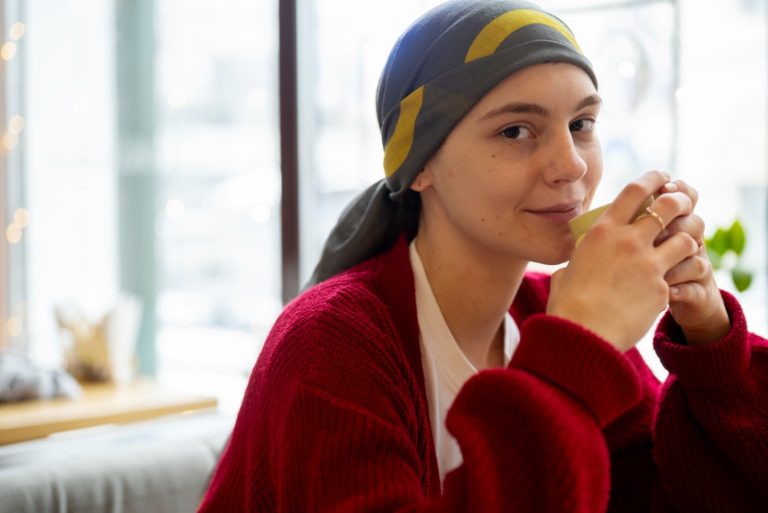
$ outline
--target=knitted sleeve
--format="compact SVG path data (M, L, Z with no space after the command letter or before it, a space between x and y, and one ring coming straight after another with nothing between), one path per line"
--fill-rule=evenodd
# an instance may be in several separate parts
M641 385L641 400L626 412L605 425L602 430L610 457L610 498L607 513L646 513L657 510L652 508L653 496L653 487L657 477L653 456L651 429L657 402L660 384L637 349L632 349L623 355L633 365ZM545 310L550 287L550 275L528 272L519 292L513 309L521 323L526 317ZM601 369L593 369L589 372L605 372Z
M687 347L682 331L668 313L661 322L654 340L655 350L671 375L663 386L654 429L655 456L665 495L677 512L764 512L768 500L768 341L748 331L746 321L738 300L723 291L723 296L731 321L731 330L723 339L707 346Z
M521 327L521 340L508 369L480 372L466 384L456 399L447 419L448 428L458 440L464 457L464 465L446 477L445 498L452 502L464 501L467 511L502 511L539 512L543 511L606 512L610 490L610 456L602 428L637 404L642 398L642 381L632 363L607 343L594 334L571 322L551 316L537 314L529 318Z

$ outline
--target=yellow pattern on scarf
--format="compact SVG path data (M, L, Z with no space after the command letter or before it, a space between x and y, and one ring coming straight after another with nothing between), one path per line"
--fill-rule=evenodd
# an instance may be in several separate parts
M424 86L421 86L403 99L400 103L399 114L397 122L392 136L385 146L384 155L384 167L386 176L388 177L395 173L405 161L412 147L416 120L422 106L423 98Z
M478 34L470 46L465 58L465 64L493 54L501 43L513 32L521 28L534 24L546 25L554 29L564 36L574 47L581 54L581 49L568 29L558 20L542 12L528 9L520 9L507 12L497 17L483 28Z

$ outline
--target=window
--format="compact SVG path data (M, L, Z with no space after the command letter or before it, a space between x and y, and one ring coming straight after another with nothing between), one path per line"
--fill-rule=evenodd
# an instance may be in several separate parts
M124 293L141 298L145 308L138 349L142 370L174 385L218 393L226 410L236 408L250 368L281 305L280 164L277 1L226 0L38 1L5 0L2 57L5 68L0 106L4 119L0 223L6 238L0 249L0 312L3 348L25 352L44 366L61 364L61 342L53 313L57 305L73 305L92 319L113 306ZM595 203L609 201L626 181L650 168L662 168L695 185L702 194L698 210L713 228L741 218L749 235L744 264L756 274L751 288L740 295L754 331L768 333L765 265L768 115L766 4L758 0L729 0L716 11L703 10L692 0L541 0L567 21L596 67L605 104L599 130L604 145L606 174ZM375 86L390 48L407 24L439 0L393 0L383 5L350 0L306 1L298 5L298 90L300 184L300 282L305 283L341 210L357 192L382 177L382 148L375 115ZM723 288L734 289L725 275L718 280ZM728 37L709 37L735 26ZM643 353L654 360L646 340Z
M53 311L58 305L76 310L93 322L126 294L140 298L145 308L139 343L140 370L174 386L220 394L225 408L235 408L261 343L280 308L279 198L280 186L277 117L277 2L144 0L119 3L75 0L23 3L6 2L6 40L10 41L14 21L23 20L26 30L15 58L8 62L5 95L8 122L19 112L26 122L17 147L6 154L5 164L10 173L0 190L8 199L2 226L12 227L16 208L25 207L29 222L18 242L3 245L3 267L10 267L2 282L3 329L16 349L26 350L35 362L48 367L62 364L62 346Z

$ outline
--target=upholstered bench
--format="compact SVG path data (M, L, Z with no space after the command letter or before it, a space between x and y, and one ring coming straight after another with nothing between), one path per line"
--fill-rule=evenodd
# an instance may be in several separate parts
M233 426L234 418L213 412L202 412L197 414L177 415L129 424L104 426L59 434L43 439L0 446L0 513L187 513L194 512L202 496L213 468Z

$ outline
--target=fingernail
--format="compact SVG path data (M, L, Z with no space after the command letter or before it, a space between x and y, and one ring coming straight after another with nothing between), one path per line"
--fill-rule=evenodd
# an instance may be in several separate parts
M679 187L675 181L670 181L664 185L664 189L668 192L674 192L680 189L679 188Z

